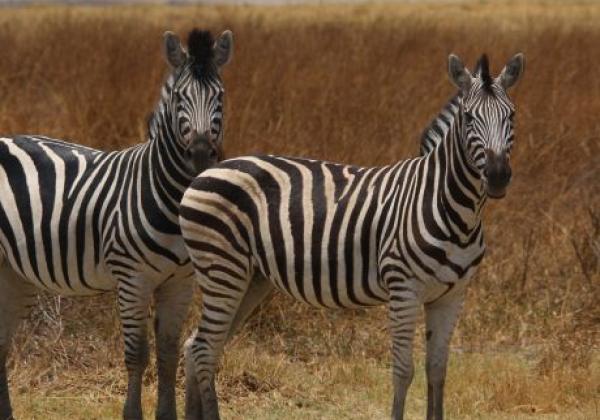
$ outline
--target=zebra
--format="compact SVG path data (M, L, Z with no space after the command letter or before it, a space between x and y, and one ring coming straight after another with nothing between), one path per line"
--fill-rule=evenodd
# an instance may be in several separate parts
M41 136L14 136L0 139L0 420L12 419L6 368L6 361L12 336L21 319L26 316L40 290L62 295L83 296L117 290L118 307L124 336L128 387L123 412L124 419L142 419L141 395L142 375L148 363L147 327L150 302L154 296L155 309L154 328L157 339L158 396L157 419L176 419L175 384L180 334L194 290L193 269L181 236L178 219L179 203L184 191L197 174L215 164L222 158L224 86L220 74L222 67L230 61L233 49L233 34L227 30L214 40L210 32L194 29L189 33L187 51L173 32L164 33L164 52L171 71L162 88L159 102L149 120L147 141L121 151L106 152Z
M487 198L503 198L511 178L509 159L514 136L513 129L514 106L507 93L524 72L524 54L518 54L511 58L497 78L490 77L488 58L484 54L472 74L455 54L448 57L449 77L459 90L456 96L432 124L422 140L422 156L383 167L366 168L317 160L276 156L251 156L226 160L197 176L183 196L180 211L180 227L203 293L201 319L195 336L186 342L186 415L188 419L219 419L219 413L215 387L215 367L229 337L274 287L307 304L327 308L362 308L388 303L392 349L394 397L392 419L402 419L406 394L413 377L412 345L419 311L424 306L426 321L428 398L427 419L443 419L443 396L449 341L464 300L466 286L483 257L485 251L481 215Z

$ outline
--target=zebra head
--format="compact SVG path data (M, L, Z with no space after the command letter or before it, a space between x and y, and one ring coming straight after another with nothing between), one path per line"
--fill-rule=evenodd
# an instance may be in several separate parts
M172 86L168 100L172 122L172 130L181 147L184 161L189 170L195 175L212 166L222 159L223 127L223 103L224 89L220 74L221 68L231 60L233 46L233 39L231 31L225 31L214 41L211 32L194 29L188 36L188 50L184 49L177 35L168 31L164 35L165 52L167 60L174 70Z
M520 52L510 59L498 77L494 78L490 76L488 59L485 53L480 59L473 74L468 70L457 56L450 54L448 67L450 78L459 89L459 123L466 156L471 165L475 167L482 179L487 196L494 198L502 198L511 179L510 154L514 138L513 128L515 108L506 91L513 86L524 73L524 56Z

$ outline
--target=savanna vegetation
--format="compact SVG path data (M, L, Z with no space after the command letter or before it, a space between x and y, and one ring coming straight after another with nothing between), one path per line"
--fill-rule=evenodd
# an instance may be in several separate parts
M447 413L450 419L508 419L521 418L600 419L600 125L600 4L486 2L461 4L256 7L41 7L0 9L0 133L42 133L108 150L127 146L145 139L146 117L153 108L167 68L161 52L162 31L169 29L184 34L195 25L215 31L232 28L236 41L234 61L225 71L226 99L226 152L228 156L264 152L315 157L364 165L381 165L418 154L420 132L455 91L446 75L446 55L454 51L472 66L483 51L490 55L493 73L515 52L524 51L527 61L525 76L512 93L517 109L512 185L505 200L489 203L484 218L489 251L472 285L454 339L446 389ZM217 380L225 419L387 419L391 405L391 373L385 308L347 312L314 310L275 293L228 348ZM43 295L15 341L9 367L16 416L21 419L118 419L126 384L121 337L113 295L71 300ZM417 336L415 358L419 367L408 401L408 418L422 418L425 408L422 334ZM155 382L153 367L147 371L144 401L148 415L153 415ZM198 312L192 309L189 328Z

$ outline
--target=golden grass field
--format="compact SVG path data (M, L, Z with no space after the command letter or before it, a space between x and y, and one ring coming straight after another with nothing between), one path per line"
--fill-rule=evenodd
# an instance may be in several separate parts
M481 3L456 5L384 5L261 7L41 7L0 9L0 133L40 133L107 149L121 148L145 139L146 116L152 111L168 67L161 54L162 31L170 29L183 34L196 25L216 31L231 28L235 37L235 58L223 74L226 86L226 152L228 156L260 152L307 156L373 166L416 155L420 133L454 91L446 75L446 56L455 51L471 66L482 52L490 54L493 73L514 53L523 50L528 61L525 76L512 93L517 109L516 143L513 152L513 183L505 200L489 203L485 216L488 253L470 289L466 306L454 337L446 390L447 416L451 419L600 419L600 43L600 4ZM388 419L391 403L391 373L385 308L348 312L315 310L275 294L227 349L217 382L224 419ZM16 416L20 419L118 419L126 382L118 318L113 295L87 299L43 298L16 338L9 367ZM417 336L415 359L418 369L408 400L408 419L424 417L425 408L422 335ZM153 366L147 371L144 404L150 419L156 399Z

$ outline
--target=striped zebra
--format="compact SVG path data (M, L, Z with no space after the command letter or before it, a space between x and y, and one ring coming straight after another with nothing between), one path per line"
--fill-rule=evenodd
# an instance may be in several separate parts
M514 107L506 93L524 71L524 55L516 54L495 80L490 76L487 57L483 55L473 75L454 54L449 57L449 76L460 92L431 125L423 141L425 155L384 167L364 168L315 160L273 156L236 158L223 162L197 177L183 196L180 212L181 229L203 292L202 319L194 339L186 345L187 419L219 419L214 381L215 367L228 337L237 329L273 287L298 300L324 308L362 308L388 303L392 342L394 397L392 418L403 419L405 397L413 376L412 345L418 313L424 304L426 316L428 400L427 419L443 418L443 394L449 341L464 298L466 285L484 256L484 246L481 215L487 197L502 198L510 179L509 155L513 141Z
M216 163L221 157L223 134L223 84L218 71L230 60L233 44L231 31L225 31L215 42L208 31L193 30L189 35L187 52L175 33L165 32L164 39L166 58L173 69L162 89L160 99L149 121L147 141L121 151L105 152L40 136L18 136L0 139L0 420L12 418L5 363L12 336L20 320L26 316L40 290L71 296L92 295L117 289L118 305L124 335L128 388L123 414L126 419L142 419L141 394L142 376L148 362L147 327L150 301L154 296L156 309L154 327L157 339L158 403L156 419L176 419L175 385L180 333L193 293L193 270L180 233L178 216L180 199L195 175Z

